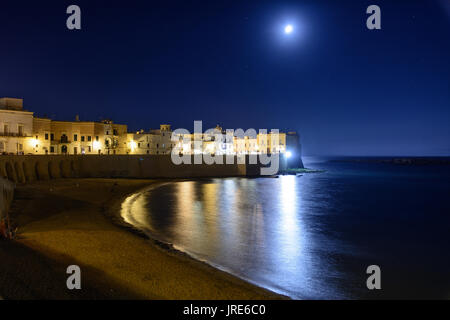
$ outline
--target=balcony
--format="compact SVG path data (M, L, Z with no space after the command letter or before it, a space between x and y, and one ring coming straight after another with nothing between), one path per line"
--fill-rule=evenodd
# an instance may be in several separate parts
M52 142L50 143L61 144L68 144L72 143L72 141L68 139L55 139L50 141Z
M31 137L31 135L28 135L24 133L10 132L0 132L0 136L5 137Z

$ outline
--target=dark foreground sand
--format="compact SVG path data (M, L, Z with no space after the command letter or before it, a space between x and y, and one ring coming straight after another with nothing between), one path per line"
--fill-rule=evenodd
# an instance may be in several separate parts
M64 179L21 186L17 188L11 215L18 228L18 241L0 241L0 296L6 299L278 299L282 297L253 285L178 253L163 249L154 242L118 226L110 214L124 196L156 182L148 180L98 179ZM66 286L66 267L73 264L80 265L82 274L82 290L68 290Z

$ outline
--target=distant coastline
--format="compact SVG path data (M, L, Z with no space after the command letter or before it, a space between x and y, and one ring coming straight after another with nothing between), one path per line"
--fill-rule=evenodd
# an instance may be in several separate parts
M332 162L351 162L374 163L384 163L402 165L450 165L450 157L446 156L438 157L380 157L373 156L375 157L352 157L345 157L329 160Z

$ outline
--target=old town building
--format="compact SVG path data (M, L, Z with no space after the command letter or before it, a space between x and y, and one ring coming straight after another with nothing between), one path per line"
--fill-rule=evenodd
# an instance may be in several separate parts
M173 149L180 154L193 154L198 153L235 155L269 153L284 153L289 154L293 152L300 155L300 145L298 136L295 132L283 133L260 133L250 130L246 131L236 130L231 133L224 130L219 126L203 133L192 133L174 134L169 124L161 124L159 129L141 130L137 132L129 133L127 125L114 123L110 120L95 121L81 121L77 115L74 121L58 121L40 117L34 117L33 112L23 110L23 99L9 98L0 98L0 154L20 154L49 155L67 154L74 155L113 155L117 154L166 155L171 154Z
M33 125L33 113L23 109L23 99L5 98L0 98L0 154L23 154L28 151L28 147L27 142L32 135Z

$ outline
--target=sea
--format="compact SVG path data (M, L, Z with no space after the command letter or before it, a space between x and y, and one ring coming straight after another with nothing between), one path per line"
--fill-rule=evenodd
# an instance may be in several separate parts
M166 182L133 195L123 207L123 217L135 227L191 256L252 283L295 299L450 299L450 165L432 161L423 163L392 161L388 158L364 157L303 157L304 165L314 172L292 175L282 175L274 177L201 179Z

